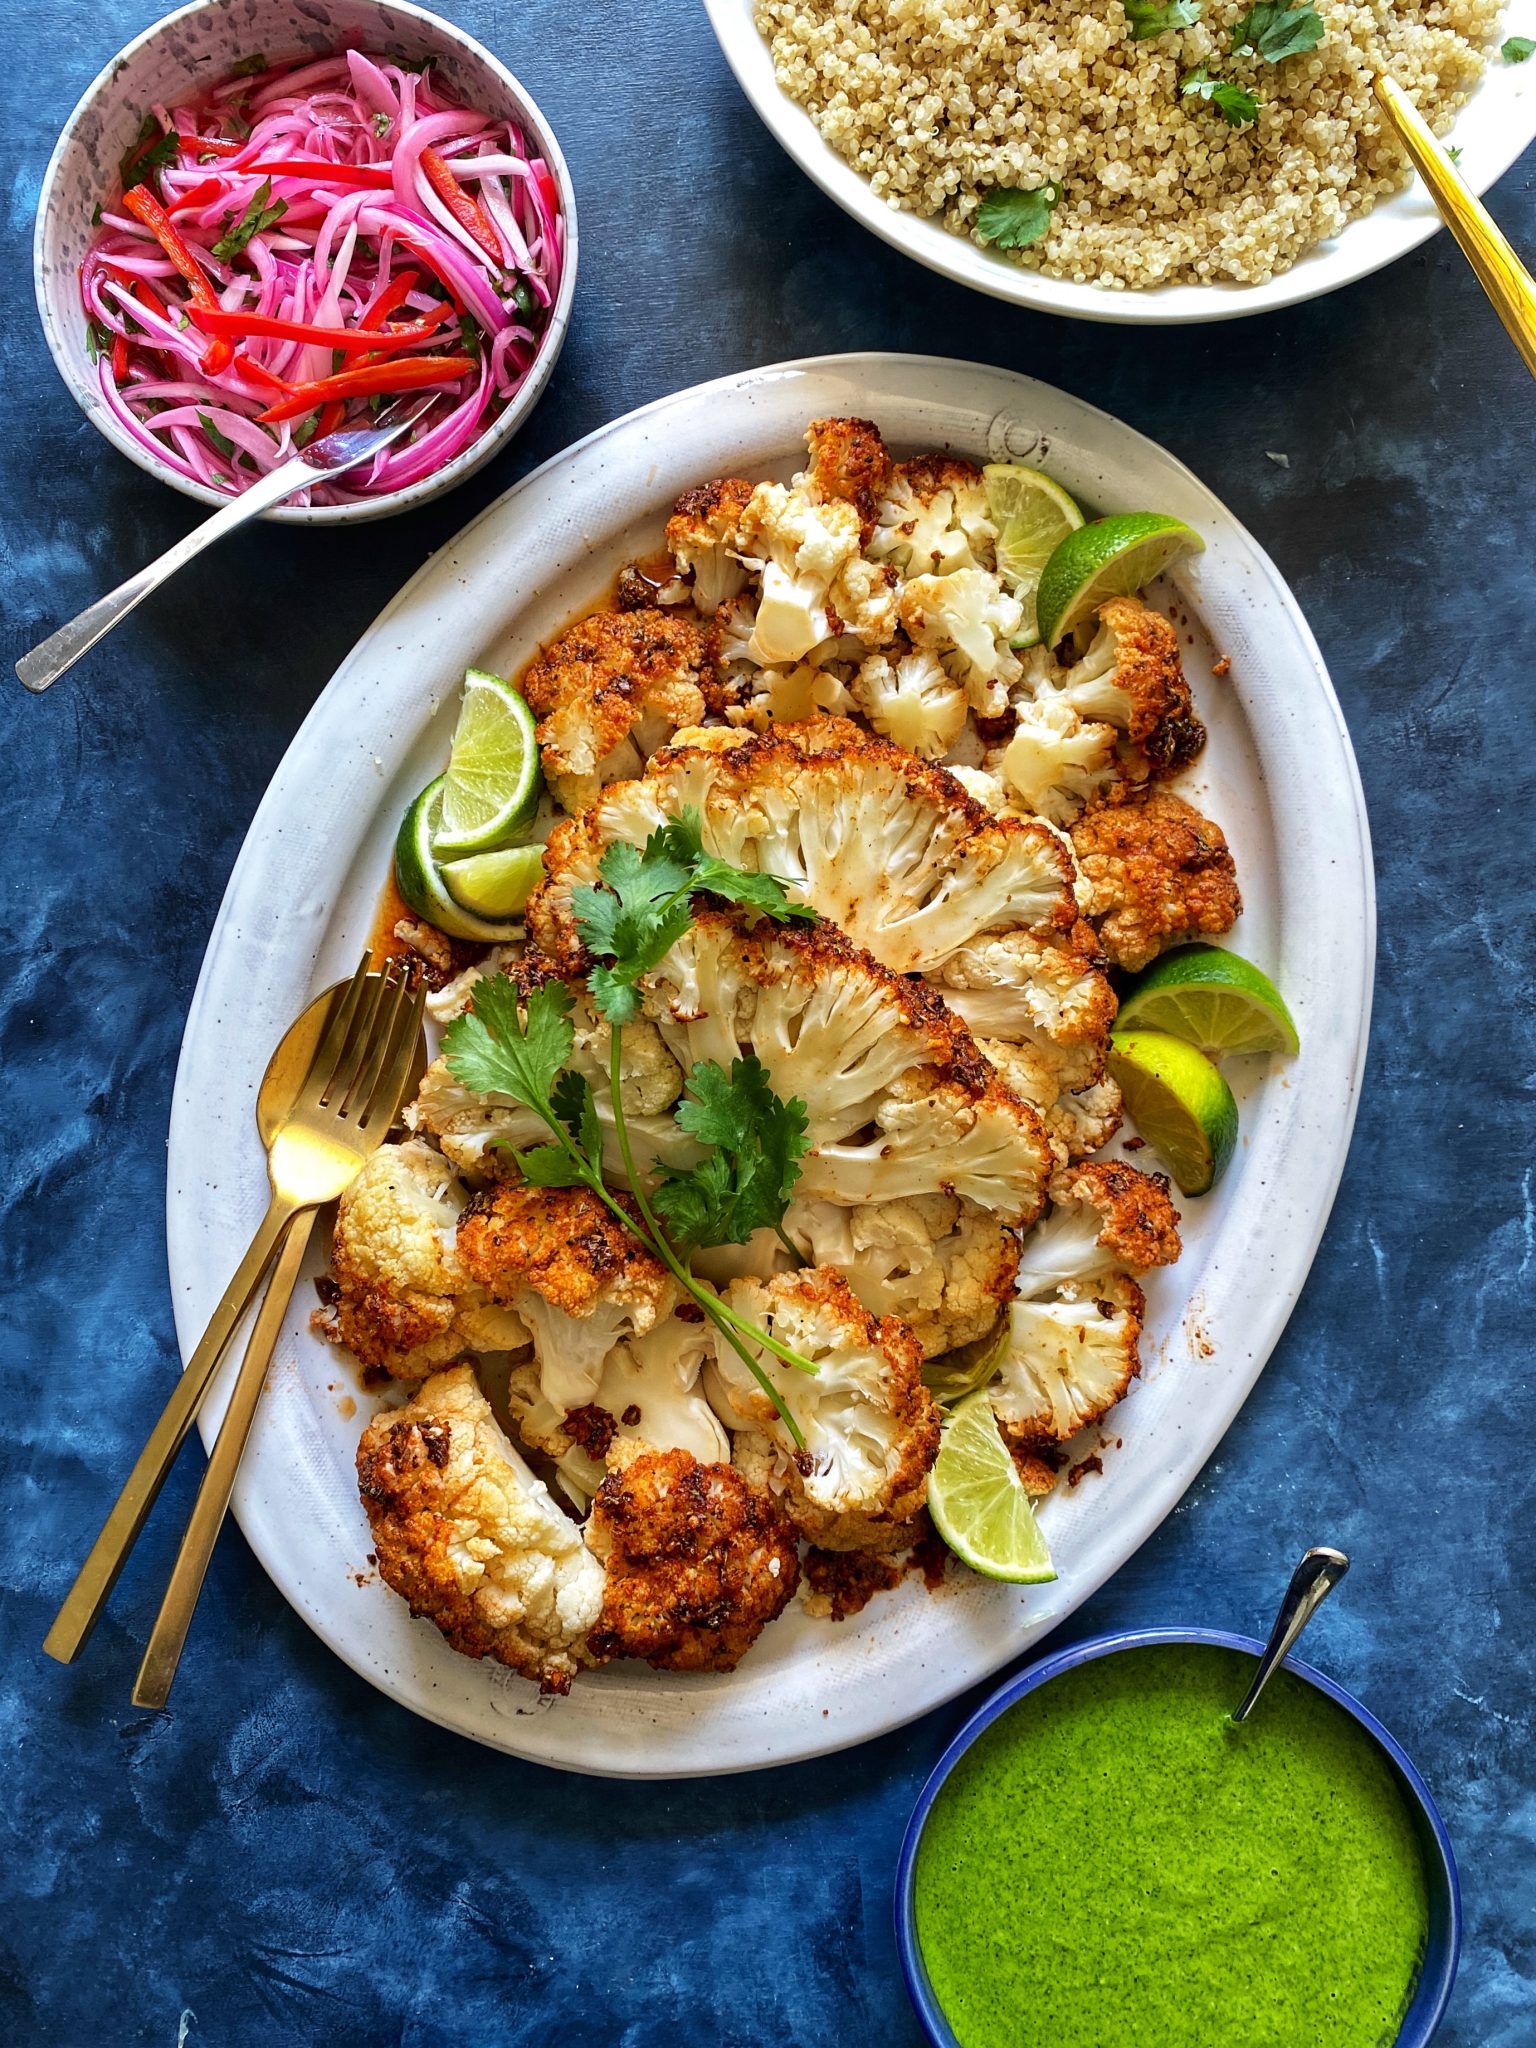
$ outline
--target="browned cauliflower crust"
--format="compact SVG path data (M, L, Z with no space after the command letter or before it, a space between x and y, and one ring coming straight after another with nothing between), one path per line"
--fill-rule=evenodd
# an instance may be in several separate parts
M1242 909L1232 856L1221 828L1170 791L1147 785L1090 806L1071 828L1071 838L1088 896L1084 908L1110 961L1128 971L1140 970L1164 948L1191 938L1216 936L1230 930Z
M594 1657L636 1657L661 1670L732 1671L769 1621L781 1614L799 1586L799 1562L794 1531L778 1504L725 1463L704 1464L682 1449L660 1451L642 1446L606 1477L596 1494L586 1540L607 1567L601 1612L589 1641Z
M537 734L545 776L559 803L574 812L593 799L605 782L637 772L648 752L679 728L698 724L710 707L704 669L705 637L700 623L675 611L649 608L591 614L568 629L537 657L521 677L522 692L538 720Z
M1145 758L1155 776L1170 776L1191 762L1204 746L1206 731L1196 713L1179 654L1177 632L1169 620L1132 595L1109 598L1099 607L1100 631L1083 662L1070 673L1072 678L1084 677L1101 636L1108 636L1113 662L1111 685L1127 700L1124 728L1127 739ZM1107 707L1103 714L1112 725L1118 722Z
M1081 1205L1096 1216L1099 1225L1097 1243L1108 1257L1130 1271L1139 1272L1176 1262L1182 1252L1178 1212L1170 1198L1168 1177L1160 1173L1148 1174L1122 1161L1085 1161L1052 1177L1051 1200L1059 1206Z
M600 1659L587 1643L603 1602L604 1571L582 1542L581 1532L528 1469L500 1428L469 1367L462 1366L432 1377L405 1408L380 1412L364 1432L357 1453L358 1481L382 1578L419 1616L432 1620L455 1650L474 1658L490 1657L538 1683L545 1692L567 1692L576 1670Z
M1025 931L1060 944L1077 923L1071 855L1049 827L1032 820L994 817L947 772L839 717L778 724L764 733L725 744L725 735L686 734L656 755L643 778L610 786L585 816L558 825L546 849L545 878L527 905L528 927L542 953L573 975L588 965L573 924L572 891L594 881L604 847L621 838L641 846L664 819L695 809L707 851L742 868L773 873L886 966L900 973L930 972L983 936Z
M874 529L877 507L890 471L890 458L877 425L861 418L824 418L811 422L805 435L811 461L799 481L808 487L811 495L820 501L841 500L851 504L859 515L861 546L868 543Z
M1108 1413L1123 1398L1140 1369L1138 1345L1145 1309L1145 1298L1136 1282L1124 1273L1108 1272L1087 1280L1065 1284L1048 1299L1014 1301L997 1378L988 1398L1030 1490L1048 1490L1054 1479L1050 1451Z
M686 492L679 499L665 529L665 542L681 576L689 578L688 584L668 585L663 593L669 599L689 596L704 620L713 622L717 610L744 590L749 576L735 555L740 544L739 523L754 489L753 485L737 477L716 480Z

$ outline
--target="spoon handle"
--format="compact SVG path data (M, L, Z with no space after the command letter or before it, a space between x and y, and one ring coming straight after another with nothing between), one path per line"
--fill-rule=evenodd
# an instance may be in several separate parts
M1242 1722L1249 1716L1269 1678L1288 1653L1326 1597L1348 1572L1350 1562L1344 1553L1327 1547L1314 1547L1304 1554L1292 1575L1249 1692L1232 1716L1233 1722Z
M1400 85L1387 74L1378 74L1374 81L1375 96L1532 375L1536 377L1536 284L1495 222L1461 176L1446 151Z
M301 488L316 481L315 472L298 456L250 484L239 496L192 530L170 549L71 620L17 662L16 675L33 694L43 692L107 634L148 595L210 545Z

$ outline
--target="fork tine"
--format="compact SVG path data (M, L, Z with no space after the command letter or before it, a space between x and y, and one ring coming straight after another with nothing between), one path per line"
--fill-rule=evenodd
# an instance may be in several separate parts
M393 1123L417 1048L426 993L424 985L418 985L411 991L410 998L399 1017L379 1079L365 1108L362 1123L370 1126L377 1117L385 1116Z
M321 1105L338 1115L345 1115L348 1098L375 1042L380 1008L391 986L390 965L382 973L371 976L363 1003L350 1031L326 1090L321 1098Z
M399 978L387 983L381 992L380 1009L376 1016L367 1054L354 1078L342 1112L362 1123L393 1041L401 1012L407 1004L410 992L410 977L402 971Z
M310 1063L305 1083L305 1094L309 1093L310 1083L315 1083L322 1097L328 1088L340 1053L351 1027L368 975L371 955L366 952L335 1010Z

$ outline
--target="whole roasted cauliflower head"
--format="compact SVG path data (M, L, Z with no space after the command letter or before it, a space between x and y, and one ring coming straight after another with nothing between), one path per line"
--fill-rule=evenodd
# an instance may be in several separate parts
M983 472L967 461L947 455L928 455L893 465L879 505L874 533L867 546L871 556L894 563L903 576L946 576L961 569L993 569L997 528L989 516Z
M799 1447L770 1399L730 1344L717 1335L711 1384L727 1424L761 1433L783 1457L787 1510L804 1533L822 1547L839 1549L892 1548L911 1539L905 1526L926 1501L927 1479L938 1449L940 1415L921 1377L922 1350L910 1330L893 1317L876 1318L863 1307L841 1273L831 1268L808 1268L762 1281L741 1278L726 1289L725 1300L736 1313L795 1350L818 1368L812 1376L745 1340L796 1422L805 1443Z
M978 1205L944 1193L850 1207L819 1201L792 1201L784 1218L784 1230L810 1264L840 1270L863 1307L876 1317L895 1316L910 1329L926 1359L979 1338L992 1328L1012 1291L1018 1259L1018 1240L1014 1233Z
M783 1611L799 1585L799 1561L794 1531L779 1505L725 1462L703 1463L682 1449L660 1450L636 1443L625 1446L598 1490L586 1532L588 1544L606 1567L601 1612L590 1639L594 1656L640 1658L656 1668L685 1671L732 1671L766 1625Z
M982 716L999 716L1008 709L1008 686L1018 679L1022 668L1009 643L1023 625L1022 606L990 571L968 566L941 575L919 574L907 578L896 607L900 623L914 646L936 652L947 671L965 686L972 707Z
M1107 1272L1143 1273L1155 1267L1174 1263L1180 1255L1179 1215L1170 1198L1167 1176L1142 1172L1122 1161L1086 1161L1056 1173L1051 1182L1051 1205L1045 1216L1023 1240L1017 1274L1017 1294L1035 1299L1066 1283L1093 1281Z
M679 728L699 724L709 708L713 682L707 667L705 629L676 610L644 609L591 614L564 631L523 673L521 690L538 721L537 734L546 781L562 806L573 813L592 800L604 784L639 771L650 752Z
M463 1365L431 1377L407 1406L377 1414L362 1436L357 1453L358 1482L382 1578L418 1615L433 1621L454 1649L474 1658L491 1657L552 1692L567 1692L577 1670L598 1660L587 1642L604 1602L604 1569L501 1430L470 1368Z
M1069 1282L1045 1299L1015 1301L1011 1308L997 1376L988 1395L1003 1434L1020 1459L1026 1484L1031 1483L1030 1453L1037 1459L1101 1418L1123 1397L1139 1370L1138 1344L1145 1304L1138 1284L1123 1273L1104 1273L1090 1280Z
M886 644L895 633L896 596L889 572L860 555L860 517L855 507L837 498L819 502L805 490L767 482L756 487L739 520L740 559L759 583L753 630L746 652L749 660L773 669L796 663L826 640L852 635L870 649Z
M331 1247L331 1301L310 1319L317 1333L349 1350L362 1366L403 1379L421 1379L472 1351L517 1351L529 1344L531 1332L512 1308L494 1302L466 1270L457 1253L456 1230L466 1198L449 1162L426 1145L413 1141L379 1147L341 1198Z
M1220 935L1231 929L1242 909L1232 856L1222 829L1169 790L1151 786L1118 792L1112 799L1090 806L1072 827L1071 838L1086 891L1085 914L1096 928L1103 949L1113 964L1134 973L1162 950L1187 939Z
M1072 851L1043 823L990 816L949 773L841 719L819 718L720 745L690 733L655 757L645 777L612 787L581 819L557 827L546 852L545 879L527 905L527 926L541 952L574 977L588 965L575 928L571 901L576 887L596 882L603 850L618 839L641 846L663 820L694 810L706 850L742 869L771 873L887 967L899 973L930 973L981 936L1022 931L1046 936L1070 932L1078 920Z
M811 421L806 436L809 459L806 470L793 481L819 503L838 499L851 505L859 517L861 544L868 544L875 527L878 506L890 471L890 458L878 427L870 420L852 417L831 417Z
M493 1300L515 1309L531 1330L544 1393L561 1413L595 1400L607 1355L628 1335L645 1335L676 1307L677 1287L666 1269L589 1189L498 1185L475 1196L459 1223L457 1247L462 1266Z
M680 497L665 529L665 544L686 584L663 589L664 597L682 599L685 587L698 614L711 623L719 609L745 590L749 576L739 559L741 517L752 494L753 485L739 478L718 479L687 492Z

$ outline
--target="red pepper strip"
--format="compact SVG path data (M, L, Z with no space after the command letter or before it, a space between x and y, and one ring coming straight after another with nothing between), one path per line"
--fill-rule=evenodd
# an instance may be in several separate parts
M344 420L346 408L344 400L334 399L321 409L317 423L315 438L323 438L338 429Z
M123 207L147 228L188 283L192 305L197 308L218 310L218 300L210 281L157 198L145 185L139 184L124 195ZM233 355L232 345L222 337L215 337L202 359L202 368L211 375L227 367Z
M111 366L114 379L120 384L126 379L129 360L129 343L126 335L119 335L114 338L111 357Z
M324 378L296 385L289 396L259 415L261 422L273 424L296 416L332 400L410 390L453 381L473 373L476 365L468 355L440 357L425 356L361 366Z
M389 166L368 164L356 165L337 164L317 157L295 157L260 161L241 168L240 175L311 177L314 183L363 186L386 190L392 186L393 176Z
M287 393L294 388L291 382L280 377L241 351L235 358L235 369L249 381L262 385L276 392Z
M405 269L397 274L360 321L361 330L370 331L380 329L385 319L403 303L418 282L418 273Z
M534 170L534 178L552 217L558 217L560 212L559 192L557 184L552 174L545 168L541 167Z
M452 280L440 264L434 252L411 231L391 222L391 230L398 245L406 250L429 271L448 294L449 301L456 315L462 316L466 309Z
M249 138L241 139L186 135L181 138L181 150L184 155L200 156L209 154L220 157L234 157L249 147Z
M335 328L268 315L194 305L189 312L194 325L206 333L240 339L263 337L311 344L347 353L393 352L429 337L453 312L445 305L404 326L379 331Z
M168 214L173 215L209 203L220 196L224 189L222 180L211 178L203 181L172 202L167 209Z
M430 185L461 227L468 233L493 264L500 267L504 260L500 243L489 217L480 202L469 194L455 177L448 163L437 150L429 147L422 150L419 159Z

